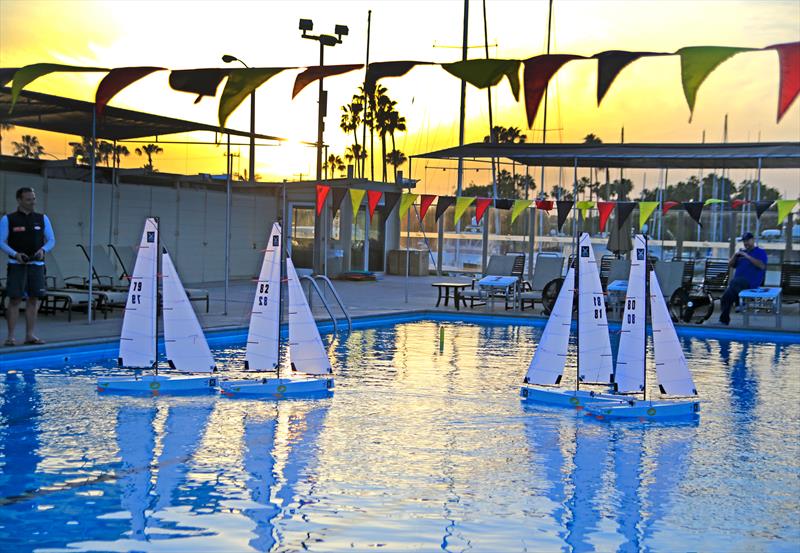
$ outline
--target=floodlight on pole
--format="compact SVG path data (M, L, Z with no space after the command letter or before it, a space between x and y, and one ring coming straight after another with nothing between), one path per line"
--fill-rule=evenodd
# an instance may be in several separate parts
M249 182L251 185L255 183L255 89L250 95L251 100L250 123L250 144L249 167ZM230 54L226 54L222 56L222 61L226 63L237 62L241 63L246 68L250 67L242 60Z

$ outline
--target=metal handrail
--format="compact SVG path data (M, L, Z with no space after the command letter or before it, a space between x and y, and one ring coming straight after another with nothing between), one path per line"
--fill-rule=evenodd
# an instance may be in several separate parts
M327 284L346 319L348 324L348 331L352 331L352 321L350 316L344 305L342 300L340 296L336 290L331 280L327 276L318 274L313 276L313 278L321 280Z
M338 332L337 331L338 325L337 320L324 297L321 291L314 280L311 276L304 275L299 277L300 281L306 280L310 283L309 292L310 297L310 291L312 286L316 291L323 304L329 315L333 323L334 333Z

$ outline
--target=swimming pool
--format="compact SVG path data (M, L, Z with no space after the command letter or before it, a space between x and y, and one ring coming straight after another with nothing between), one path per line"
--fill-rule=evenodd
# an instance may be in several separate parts
M95 346L53 353L25 363L5 358L0 376L0 542L6 550L135 551L359 550L538 551L562 550L683 551L796 550L800 539L797 518L800 507L800 417L796 405L800 345L791 340L742 342L735 334L681 338L705 403L700 420L693 424L601 423L567 410L527 407L518 398L519 384L541 333L540 322L516 319L436 317L424 314L398 320L368 320L350 334L329 338L336 379L335 396L321 400L271 402L227 399L216 396L171 398L99 397L94 390L95 376L112 372L113 347ZM237 366L243 358L244 333L228 331L209 340L221 366ZM439 327L445 328L444 350L439 352Z

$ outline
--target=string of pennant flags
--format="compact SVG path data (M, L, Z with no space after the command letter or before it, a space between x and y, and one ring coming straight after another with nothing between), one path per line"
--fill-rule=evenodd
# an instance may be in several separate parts
M528 127L532 127L549 82L566 63L582 60L596 60L598 65L596 98L598 107L623 68L640 59L650 57L679 56L682 86L692 119L699 87L720 64L741 53L767 50L777 52L779 64L779 84L777 118L778 123L800 92L800 41L758 48L717 46L689 46L670 52L609 50L589 56L570 54L546 54L523 59L478 59L444 63L421 61L391 61L371 63L366 68L364 87L368 97L373 98L378 80L391 77L402 77L416 66L439 66L448 73L481 89L496 85L506 78L516 101L520 99L520 90L524 91L524 101ZM227 80L219 100L218 115L220 127L224 127L229 116L250 94L267 81L285 70L303 69L296 77L292 93L292 99L313 82L364 68L364 64L355 64L297 67L247 68L207 68L174 70L152 66L109 68L74 66L50 63L36 63L20 68L0 68L0 87L11 82L11 113L23 89L40 77L57 72L105 72L105 76L99 84L95 96L95 112L101 117L105 107L116 94L137 81L155 72L170 71L169 84L172 89L197 95L196 103L206 96L215 97L222 81ZM519 74L522 67L522 82Z
M435 218L437 222L450 207L454 205L454 222L459 221L469 207L475 204L475 220L479 224L490 207L511 211L511 224L527 209L538 209L549 213L556 208L558 231L562 228L571 212L576 209L585 221L589 209L597 209L599 216L599 230L603 232L612 213L616 210L616 220L620 229L637 206L639 213L638 225L641 230L659 206L663 215L675 208L681 207L702 228L701 217L705 206L717 204L728 204L733 211L749 204L754 205L757 220L772 206L776 206L778 224L782 223L800 201L796 199L786 199L754 201L740 199L726 200L711 198L704 201L679 202L675 201L597 201L496 199L482 197L454 196L392 192L316 185L316 211L318 217L322 212L330 195L334 217L349 192L353 213L357 213L366 195L370 217L374 217L375 211L379 211L386 221L398 205L398 217L403 218L419 198L418 214L421 221L435 201ZM384 203L379 204L383 197Z

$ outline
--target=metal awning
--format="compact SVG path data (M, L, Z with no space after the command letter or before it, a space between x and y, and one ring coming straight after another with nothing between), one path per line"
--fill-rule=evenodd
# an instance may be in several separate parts
M760 160L761 168L800 168L800 142L761 143L677 144L672 143L610 144L500 144L474 143L413 156L417 158L444 159L486 160L492 158L506 158L525 165L552 167L572 167L577 159L578 167L617 168L737 169L757 168Z
M93 103L57 96L22 90L12 112L8 113L11 107L11 89L3 86L0 90L0 121L17 126L78 136L92 136ZM113 140L125 140L197 131L205 131L249 138L250 132L241 131L152 114L107 106L104 111L103 117L98 119L96 133L98 139ZM255 133L256 138L261 140L284 141L288 139Z

